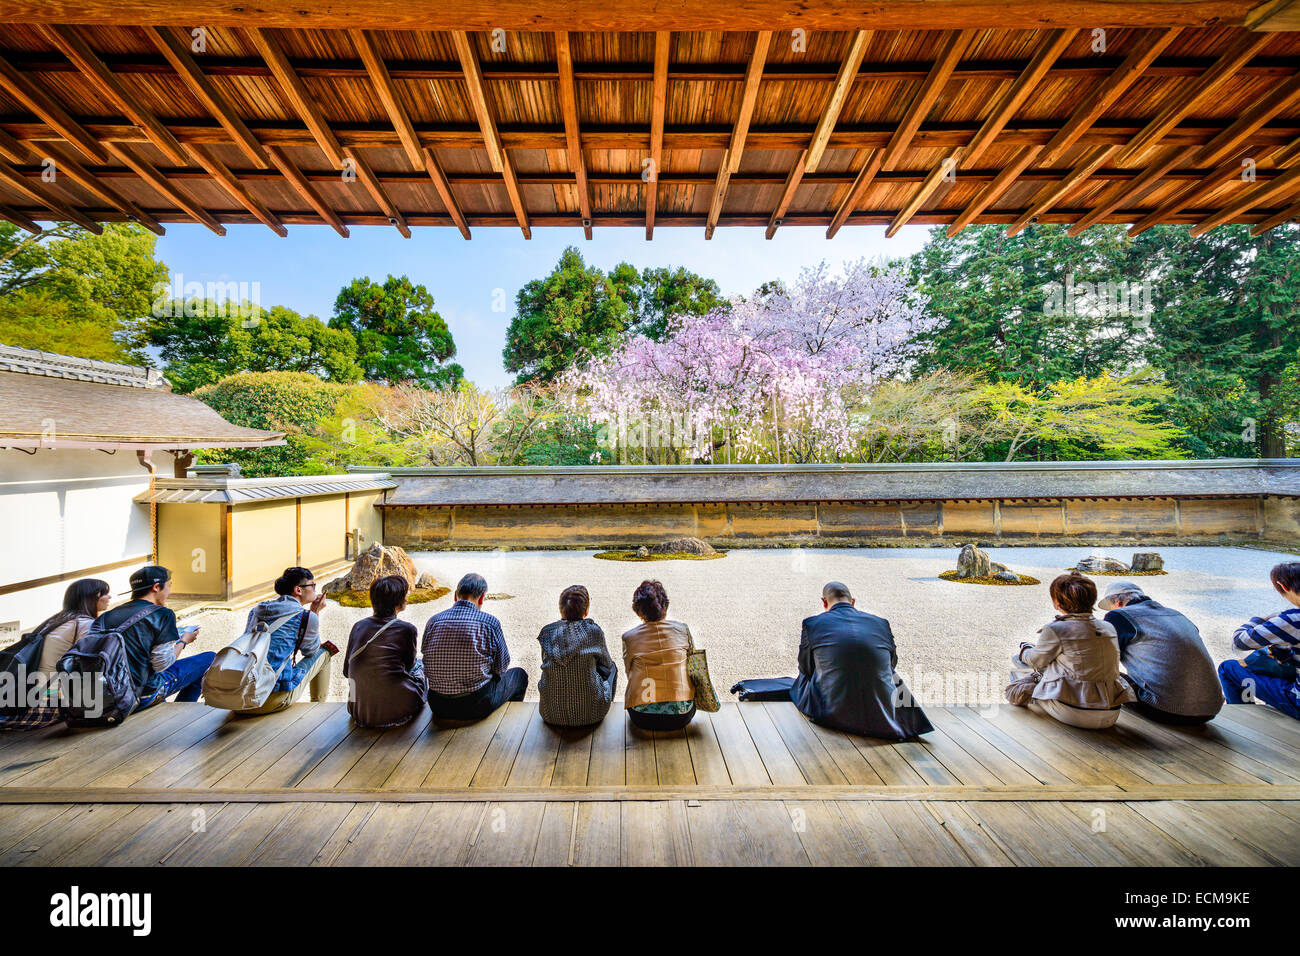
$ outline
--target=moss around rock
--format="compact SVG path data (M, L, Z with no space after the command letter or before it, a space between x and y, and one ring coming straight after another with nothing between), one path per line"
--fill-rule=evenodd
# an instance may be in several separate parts
M336 593L329 593L328 597L343 606L357 608L371 608L369 590L344 590ZM408 593L407 604L419 604L435 600L449 593L451 588L441 586L416 588Z
M1038 579L1022 574L1017 574L1018 581L1003 580L996 576L976 577L960 577L957 570L942 572L939 577L944 580L965 584L978 584L994 586L1012 586L1035 585L1041 583Z
M708 554L691 553L687 552L671 553L653 553L639 554L638 551L623 550L619 551L608 551L595 553L594 557L605 560L626 561L699 560L710 560L724 557L726 552L716 550Z
M1169 573L1161 568L1156 570L1130 571L1107 570L1101 571L1080 571L1079 573L1089 576L1104 576L1125 577L1148 576L1164 575ZM1078 570L1077 568L1070 568L1065 571L1073 571Z

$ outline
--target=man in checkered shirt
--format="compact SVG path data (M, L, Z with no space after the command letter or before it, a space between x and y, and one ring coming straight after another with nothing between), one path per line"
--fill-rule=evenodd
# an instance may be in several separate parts
M510 657L499 619L481 609L488 585L481 575L470 572L457 585L454 605L430 618L425 628L421 650L429 686L428 701L434 717L453 720L476 720L484 718L506 701L522 701L528 684L528 676L522 668L509 668Z

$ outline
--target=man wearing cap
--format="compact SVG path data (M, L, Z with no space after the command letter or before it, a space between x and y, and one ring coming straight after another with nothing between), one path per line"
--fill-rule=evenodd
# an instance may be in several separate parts
M1125 676L1138 698L1137 702L1125 705L1158 722L1177 725L1199 725L1211 720L1223 706L1224 700L1214 665L1195 625L1182 613L1157 603L1132 581L1120 581L1109 586L1097 606L1107 612L1104 619L1116 629Z
M177 701L192 702L199 700L202 678L215 656L212 652L198 653L180 661L179 656L197 637L197 625L178 633L175 612L165 606L171 592L171 574L167 568L152 565L137 569L130 578L132 600L106 612L99 619L98 627L110 630L151 605L155 608L121 634L124 650L140 697L138 711L175 694Z

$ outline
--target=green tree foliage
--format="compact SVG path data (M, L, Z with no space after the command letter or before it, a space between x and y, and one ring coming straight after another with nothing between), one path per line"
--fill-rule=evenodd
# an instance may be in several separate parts
M362 371L356 359L357 344L349 330L329 328L314 316L304 316L282 305L255 311L247 304L192 300L184 302L178 300L164 303L148 326L148 343L158 347L167 364L166 375L176 391L185 393L240 372L288 371L308 373L342 383L358 381Z
M1296 403L1297 352L1300 348L1300 226L1288 223L1254 238L1244 226L1222 226L1193 240L1186 227L1155 227L1134 241L1135 257L1149 264L1158 279L1147 358L1174 388L1168 406L1169 418L1189 431L1189 449L1197 456L1240 455L1285 456L1287 426L1299 420Z
M72 225L61 224L33 237L9 223L0 223L0 343L57 350L83 357L120 361L139 361L137 327L149 315L156 285L167 282L168 271L155 257L155 235L135 224L105 224L102 236Z
M674 269L659 267L644 269L635 283L628 283L637 332L660 342L667 333L669 319L679 315L704 315L711 311L729 305L715 280L702 277L682 267Z
M412 283L409 278L389 275L382 285L365 278L356 279L341 290L336 300L330 328L350 331L357 343L357 359L367 380L393 383L408 381L431 387L456 386L463 378L463 368L457 363L446 364L457 354L453 338L445 321L434 309L434 299L424 286Z
M608 353L626 330L634 323L635 315L628 301L628 289L636 274L631 268L619 271L616 279L587 264L574 246L564 250L556 267L548 276L528 282L516 295L516 313L509 325L503 359L506 370L517 373L517 382L535 381L550 382L583 355Z
M286 433L286 445L271 448L214 450L198 453L201 460L212 462L237 462L247 477L283 476L303 473L312 453L303 433L334 413L355 386L323 381L314 375L302 372L245 372L232 375L197 390L193 396L208 405L233 424Z
M666 334L670 317L687 314L701 315L727 304L716 282L681 268L647 268L639 272L629 263L620 263L607 274L595 266L588 266L577 247L567 247L549 276L529 282L516 295L516 314L510 322L503 359L506 370L517 373L517 382L550 382L583 357L608 354L626 334L642 334L658 341Z
M1002 226L971 227L950 238L942 228L933 229L925 247L911 259L911 272L918 291L928 297L930 311L942 321L935 330L921 337L925 350L918 363L919 372L942 368L980 372L998 380L1017 381L1038 389L1061 380L1128 370L1137 354L1138 338L1133 317L1090 308L1066 309L1053 297L1053 284L1140 281L1146 277L1140 269L1131 275L1130 242L1119 227L1095 227L1072 240L1062 226L1031 226L1015 237L1007 237Z

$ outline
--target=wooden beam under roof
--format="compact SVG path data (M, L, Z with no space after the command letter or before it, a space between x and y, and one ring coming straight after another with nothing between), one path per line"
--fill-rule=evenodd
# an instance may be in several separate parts
M171 64L184 84L212 116L229 134L238 148L259 168L266 169L271 165L261 144L209 77L203 71L190 53L189 44L181 40L171 27L147 26L142 28L159 51Z
M1075 143L1141 74L1150 63L1177 38L1180 31L1176 29L1148 32L1139 38L1135 48L1115 70L1100 84L1092 89L1057 132L1044 147L1029 147L968 205L946 231L948 236L955 236L976 218L1014 184L1018 176L1033 162L1048 163L1060 156Z
M355 148L344 147L345 159L351 160L356 174L356 178L371 195L387 218L390 225L394 226L404 238L411 238L411 232L405 217L393 202L377 178Z
M440 165L432 148L426 146L422 151L425 169L449 214L463 237L467 240L471 238L469 225L451 189L451 185L447 176Z
M560 31L555 34L558 74L558 99L564 126L569 165L574 175L580 211L584 222L583 230L585 239L592 240L592 206L585 162L582 149L577 107L576 85L569 32Z
M1006 230L1007 236L1015 236L1054 205L1062 198L1075 190L1110 158L1120 147L1116 145L1094 147L1063 179L1044 185L1031 201L1030 204Z
M316 144L335 168L342 168L344 164L343 148L295 69L290 64L274 36L267 31L257 28L246 28L246 33L275 78L283 99L309 130Z
M799 155L787 176L782 190L782 194L769 220L765 233L765 238L769 240L773 238L777 229L782 225L783 219L804 175L807 155L806 147Z
M0 23L158 24L242 27L253 14L267 27L309 29L366 29L490 31L495 28L538 31L583 30L608 33L657 31L667 22L680 31L837 30L871 27L882 30L935 30L965 28L1081 27L1134 28L1176 26L1199 27L1250 26L1261 29L1300 29L1294 0L1075 0L1069 3L1045 3L1040 0L965 0L959 3L918 0L847 4L840 0L749 0L743 4L730 0L644 0L638 4L540 3L535 0L497 0L489 5L476 0L413 0L397 5L388 0L352 0L344 5L331 0L260 0L254 8L224 0L189 0L182 6L171 0L13 0L0 8Z
M104 146L116 158L131 169L158 192L196 221L200 222L222 237L226 234L226 229L219 221L178 188L171 183L149 163L134 156L125 145L107 141Z
M287 230L281 220L268 210L226 166L205 147L195 144L187 144L185 148L193 157L225 191L264 224L282 238L287 237Z
M1193 226L1190 233L1192 237L1198 237L1212 229L1245 214L1255 207L1285 196L1300 189L1300 164L1289 167L1284 173L1268 182L1255 184L1241 196L1199 222Z
M671 36L671 32L659 30L655 34L654 59L650 130L650 177L646 182L646 211L645 224L647 241L652 239L657 208L658 179L661 168L667 96L668 68Z
M303 173L296 167L280 149L267 145L266 152L271 161L298 195L302 198L343 238L348 238L350 234L348 227L344 224L338 215L324 200L316 189Z
M852 83L865 54L866 48L872 34L871 30L857 30L850 38L848 47L841 61L841 65L832 89L830 98L824 107L808 147L808 153L805 165L805 172L815 172L819 165Z
M757 97L764 67L772 36L771 31L762 31L757 34L747 70L737 118L732 131L731 142L723 158L715 183L705 230L705 240L712 238L722 209L731 176L738 171Z
M1295 220L1300 220L1300 202L1297 202L1278 213L1252 226L1250 232L1251 236L1256 237L1283 223Z
M1290 79L1276 87L1246 110L1237 120L1194 153L1189 162L1193 166L1204 166L1227 160L1199 182L1182 187L1152 212L1130 227L1128 235L1135 236L1202 199L1241 171L1240 150L1245 142L1266 123L1280 112L1300 100L1300 72L1296 72Z
M862 168L847 194L833 215L826 231L826 238L831 240L851 215L868 187L883 165L884 149L876 149L870 151Z
M18 72L4 57L0 56L0 88L41 119L93 162L104 162L106 158L102 147L98 140L76 121L43 90L39 88L27 77Z
M32 219L7 206L0 205L0 219L4 219L37 236L43 232L42 228Z
M368 31L354 29L347 32L360 55L373 86L398 135L412 168L421 169L423 164L422 147L406 110L400 100L396 86L384 63L373 37Z
M471 107L477 118L492 168L502 175L505 188L517 221L525 239L531 238L531 226L512 162L503 145L495 118L488 102L478 58L468 34L463 31L452 31L451 36L463 69L463 77Z
M0 180L14 190L54 213L56 219L72 222L98 235L103 233L102 226L94 220L82 214L71 206L65 204L55 197L51 196L43 183L32 182L4 161L0 161Z
M895 168L920 125L925 120L963 54L977 34L975 30L955 30L946 32L941 42L934 64L911 100L885 150L881 169L888 171Z
M848 48L842 58L830 99L824 106L808 145L802 150L787 178L782 196L769 219L765 237L770 240L783 222L789 205L804 175L815 171L830 140L849 89L863 59L872 31L860 30L851 36ZM845 202L851 201L869 182L876 170L870 170L873 161L883 157L883 150L876 150L869 154L867 163L860 172ZM852 210L845 210L843 202L830 221L827 233L828 238L832 237Z
M187 165L186 154L173 135L105 63L73 27L64 25L55 25L44 28L45 36L69 59L100 94L118 106L124 114L140 127L152 143L172 162L178 165Z
M1047 74L1053 64L1077 34L1077 29L1051 30L1039 46L1030 62L1000 98L968 145L957 149L951 156L953 169L972 166L993 142L1023 103ZM911 219L945 178L947 168L944 163L936 165L924 182L914 191L886 230L886 237L891 238Z
M84 189L121 211L128 220L136 222L158 235L165 235L165 229L159 221L107 185L98 177L82 166L64 150L49 144L45 144L43 151L56 161L56 167L60 174L65 174Z
M1114 159L1116 165L1125 166L1161 141L1179 122L1212 95L1252 57L1273 39L1270 34L1246 34L1238 39L1216 62L1194 81L1178 90L1162 107L1157 115L1118 152ZM1166 174L1186 159L1185 150L1177 146L1160 149L1160 158L1153 163L1135 180L1112 185L1097 197L1091 209L1066 231L1073 238L1122 206L1130 206L1161 184Z

